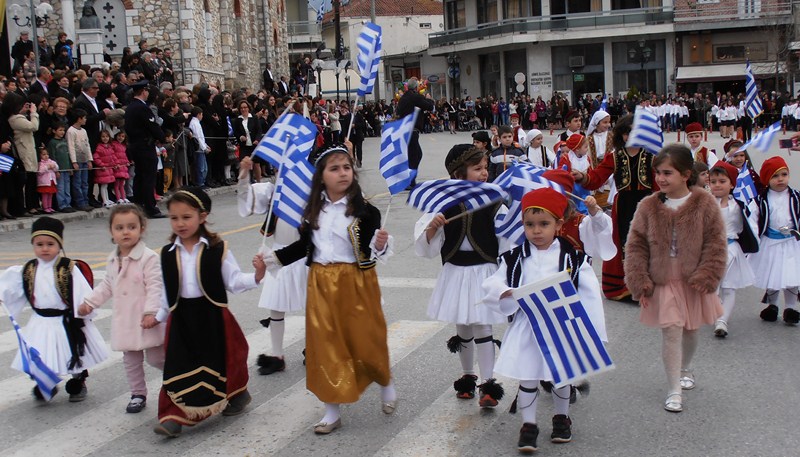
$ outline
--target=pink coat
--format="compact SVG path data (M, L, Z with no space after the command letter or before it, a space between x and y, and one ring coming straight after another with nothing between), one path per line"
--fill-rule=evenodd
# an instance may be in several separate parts
M107 263L107 273L103 280L85 300L92 308L97 308L113 298L113 310L111 326L111 348L117 351L134 351L163 345L166 325L162 323L150 329L143 329L140 324L144 315L156 315L162 306L163 281L159 255L145 246L144 242L140 241L126 258L119 259L116 250L110 254Z
M115 159L113 146L109 143L99 143L93 155L93 162L95 170L95 184L107 184L112 183L115 181L113 168L112 170L111 167L115 166Z
M112 144L114 151L114 156L115 164L119 167L114 170L114 177L117 179L129 179L129 174L128 169L130 161L128 158L126 150L126 146L114 140Z
M49 186L57 181L56 170L58 170L58 166L56 162L51 159L47 159L49 160L39 162L39 167L37 179L37 186Z

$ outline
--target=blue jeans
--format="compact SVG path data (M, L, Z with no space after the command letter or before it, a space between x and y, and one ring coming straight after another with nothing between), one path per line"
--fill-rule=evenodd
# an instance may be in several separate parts
M77 208L85 208L88 204L88 163L79 163L79 169L73 172L72 181L72 193L74 197Z
M205 185L205 181L207 174L208 169L207 164L206 154L203 152L195 152L195 161L194 165L195 171L195 181L194 185L201 187Z
M62 171L59 178L57 180L57 194L56 198L58 206L60 210L71 206L71 186L72 176L70 172Z

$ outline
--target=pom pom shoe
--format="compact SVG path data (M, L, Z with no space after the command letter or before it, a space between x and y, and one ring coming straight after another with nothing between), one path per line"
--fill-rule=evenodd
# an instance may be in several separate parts
M269 375L278 372L286 371L285 370L286 367L285 360L282 358L260 354L257 360L257 365L259 366L258 373L261 375Z
M453 386L457 393L456 396L460 399L473 399L475 396L475 390L477 386L478 377L475 375L466 374L454 382Z
M760 316L762 320L769 322L774 322L777 320L779 311L778 306L770 304L764 309L760 312Z
M800 312L794 309L790 308L785 308L783 314L783 320L785 324L793 326L797 325L800 320Z
M38 386L33 386L33 390L32 393L34 397L37 401L47 401ZM51 396L50 394L51 399L57 394L58 390L59 390L57 386L52 389Z
M504 397L504 390L502 386L495 382L497 381L493 378L487 380L479 386L480 397L479 402L479 406L482 408L493 408L497 406L499 401Z

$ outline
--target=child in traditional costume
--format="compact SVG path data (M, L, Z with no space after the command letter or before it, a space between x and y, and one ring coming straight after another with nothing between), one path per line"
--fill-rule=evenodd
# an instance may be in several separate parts
M92 320L93 314L79 317L76 308L92 290L83 269L89 267L62 255L64 225L60 220L44 216L34 221L32 226L31 241L36 258L27 262L24 266L12 266L0 274L0 297L12 316L17 315L27 303L35 311L21 333L29 346L38 350L44 364L59 375L72 375L65 385L71 403L85 400L88 392L85 381L88 376L88 370L109 357L105 342ZM18 352L11 367L23 372L23 361ZM43 394L36 385L32 392L38 400L44 400Z
M256 273L242 273L228 245L217 234L209 231L205 224L211 209L211 200L201 188L189 187L175 192L167 202L172 232L171 243L161 249L161 258L166 302L170 310L167 323L163 383L159 399L159 423L153 430L158 434L174 437L181 433L183 425L194 425L216 413L231 416L241 414L252 399L247 388L248 376L248 344L242 331L229 309L227 292L239 293L255 288L265 275L266 266L259 254L252 260Z

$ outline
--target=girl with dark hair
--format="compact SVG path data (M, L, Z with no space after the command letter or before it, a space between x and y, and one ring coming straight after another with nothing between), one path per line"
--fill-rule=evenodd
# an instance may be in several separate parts
M639 148L626 148L626 143L633 124L633 115L628 115L618 120L612 133L613 152L606 153L600 164L584 173L572 171L575 182L590 190L596 190L603 186L612 174L616 190L615 198L610 196L612 201L613 240L617 247L617 255L609 261L604 261L602 268L602 284L604 295L610 300L624 300L630 298L630 293L626 287L623 268L624 253L623 248L627 240L630 224L639 202L653 192L658 190L658 185L655 181L652 164L654 156Z

